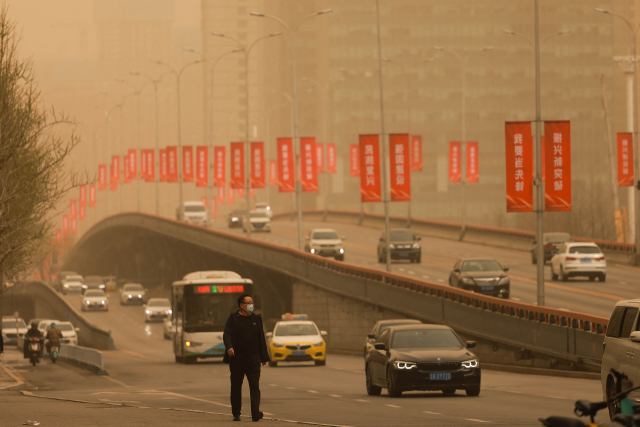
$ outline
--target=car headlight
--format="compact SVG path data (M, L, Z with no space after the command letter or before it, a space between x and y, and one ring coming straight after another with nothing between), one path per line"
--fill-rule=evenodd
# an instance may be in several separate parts
M342 248L340 248L339 252L342 254L344 254L344 249Z
M272 343L272 346L275 348L281 348L285 346L282 344L276 343Z
M168 314L172 314L172 310L170 309L168 310L167 311Z
M86 302L85 300L86 304L90 304L90 301L86 300Z
M395 361L393 364L393 366L397 369L405 369L409 370L412 369L417 368L417 367L416 363L410 362Z
M462 279L463 283L470 284L474 284L474 280L470 278L465 278L467 277L463 278Z
M166 310L165 312L166 314L170 314L173 312L170 310Z
M462 367L466 369L475 368L479 367L479 361L476 359L472 359L474 360L470 360L462 362Z
M504 285L509 284L509 279L508 277L504 277L500 279L499 284L500 285Z
M146 310L146 314L151 314L152 312L150 310Z
M129 295L126 297L131 298L132 298L132 295Z
M101 300L102 304L106 304L105 303L104 299L102 302Z
M103 285L99 285L100 290L101 289L104 289L105 287L104 283Z
M420 249L420 245L418 243L414 243L412 246L413 249Z
M319 341L321 342L314 343L313 346L317 347L321 347L324 343L324 341Z
M310 253L313 253L311 254L315 253L315 249L311 248L310 251Z
M84 289L88 289L88 286L86 285L82 285L83 290Z
M138 295L139 298L142 298L142 295Z
M69 285L65 283L63 286L63 287L68 288L69 286Z
M395 249L397 247L393 244L389 244L389 248L391 249Z

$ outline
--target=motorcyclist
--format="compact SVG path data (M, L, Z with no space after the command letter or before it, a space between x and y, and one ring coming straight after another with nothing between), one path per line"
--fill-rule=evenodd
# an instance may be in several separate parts
M56 323L52 322L50 328L47 333L46 337L47 343L46 342L47 353L51 353L51 346L60 347L60 341L63 335L60 330L56 328Z
M29 358L28 351L28 338L37 338L42 339L42 334L38 329L38 324L37 322L33 322L30 329L29 329L25 335L23 351L24 351L24 358Z

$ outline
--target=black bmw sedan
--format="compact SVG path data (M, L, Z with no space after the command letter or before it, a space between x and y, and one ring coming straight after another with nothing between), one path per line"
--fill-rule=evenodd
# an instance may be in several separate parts
M495 259L461 259L455 263L450 273L449 282L450 286L461 288L465 290L508 299L510 294L510 280L506 273L509 269L502 267Z
M464 390L468 396L478 396L480 392L481 372L478 358L468 350L476 345L474 341L468 341L465 345L450 327L441 325L405 325L390 327L379 335L366 360L366 386L368 395L380 395L382 388L386 388L389 396L398 397L405 391L441 391L445 394L453 394L458 390Z

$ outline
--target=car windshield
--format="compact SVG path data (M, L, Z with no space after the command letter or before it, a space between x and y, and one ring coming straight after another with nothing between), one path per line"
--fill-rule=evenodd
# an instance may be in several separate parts
M85 283L87 284L92 283L102 284L103 282L102 278L98 276L89 276L85 278Z
M266 204L256 204L256 210L257 210L266 209L264 210L268 209L268 205Z
M85 291L85 296L88 297L102 297L107 295L101 290L91 290L86 292Z
M187 212L203 212L206 210L205 209L204 205L185 205L184 207L184 211Z
M389 240L392 241L410 241L415 240L413 231L407 230L391 230L389 236Z
M150 300L147 305L151 307L167 307L171 305L168 299L160 299L158 300Z
M267 216L266 212L262 211L254 211L250 213L250 217L254 218L258 218L267 217Z
M586 254L599 254L602 252L601 251L598 247L594 246L573 246L569 248L569 253Z
M385 323L381 324L379 333L378 334L382 333L383 331L392 326L397 326L409 324L413 323L417 323L415 322L408 322L406 323L400 322L398 323Z
M125 292L139 292L144 291L144 288L141 286L143 285L125 285L123 289L124 289Z
M56 328L61 331L73 331L74 329L74 327L70 324L56 324ZM46 329L47 331L51 329L51 325L48 325Z
M63 280L68 281L78 281L82 282L83 280L82 276L76 275L71 275L73 276L68 276Z
M2 329L8 329L25 328L27 327L25 323L22 319L18 319L17 324L16 326L16 320L7 320L3 319L2 322Z
M275 332L275 336L297 336L314 335L318 335L317 329L314 325L310 324L282 324L278 326Z
M502 270L500 265L497 261L493 260L478 260L476 261L467 261L463 262L462 267L462 272L485 271L497 271Z
M321 232L314 232L313 235L313 239L317 240L334 239L332 240L340 239L335 231L323 231Z
M451 330L445 329L417 329L415 330L399 330L394 333L391 348L398 349L442 348L461 348L462 344L455 334Z
M545 234L544 237L544 242L551 242L556 243L567 242L572 240L570 235L566 233L554 233L550 234Z

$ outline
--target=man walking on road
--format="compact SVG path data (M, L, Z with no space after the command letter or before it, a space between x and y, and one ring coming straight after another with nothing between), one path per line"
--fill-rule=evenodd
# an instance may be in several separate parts
M224 362L230 364L231 396L232 415L234 421L240 421L242 401L242 386L245 374L250 388L251 412L253 421L258 421L264 416L260 409L260 394L259 383L261 367L267 364L269 359L261 316L253 314L254 306L252 296L245 294L238 298L239 310L230 315L226 323L223 336L226 352L224 356Z

